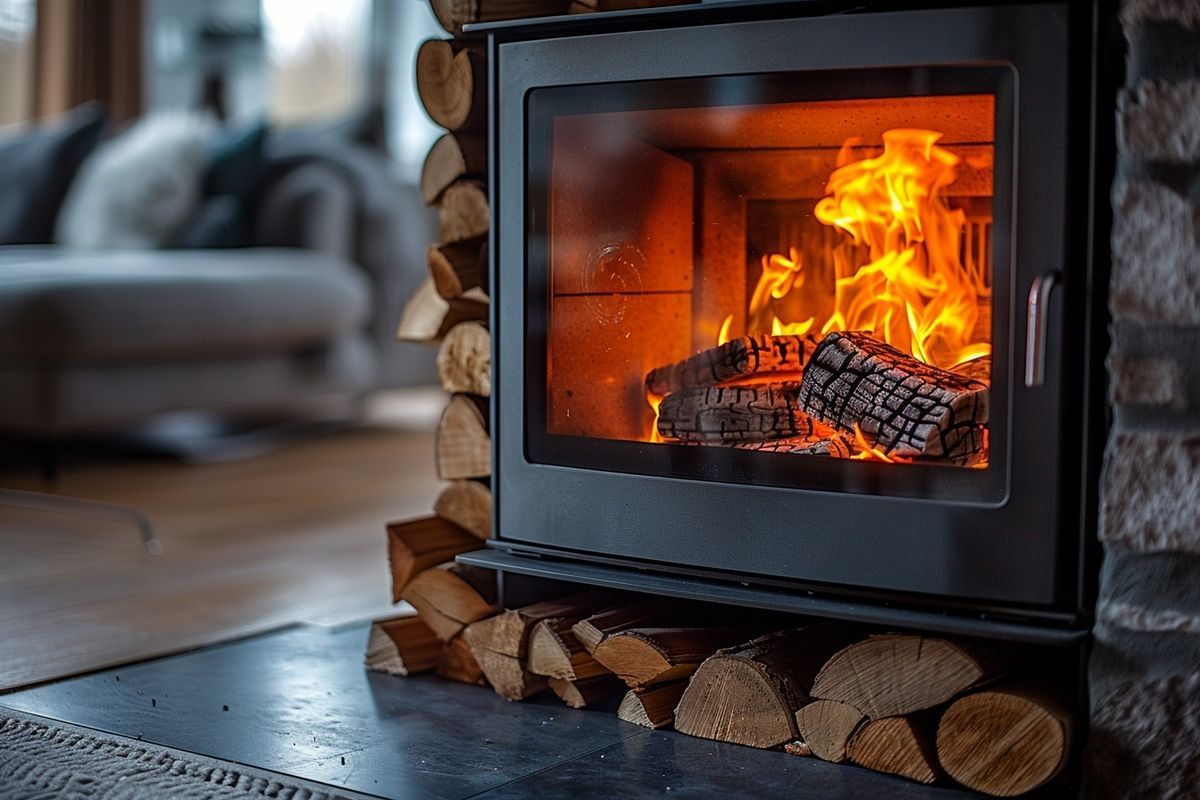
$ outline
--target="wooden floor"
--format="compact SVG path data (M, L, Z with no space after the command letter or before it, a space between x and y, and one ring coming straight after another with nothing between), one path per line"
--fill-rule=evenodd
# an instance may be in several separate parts
M391 393L375 399L363 425L338 432L303 437L265 455L232 462L194 465L171 459L109 458L65 465L55 493L135 506L150 514L165 551L155 558L144 553L134 530L114 523L0 507L0 676L0 690L225 640L292 622L336 623L372 614L388 604L384 525L387 520L427 513L436 493L432 430L445 396L426 390ZM0 486L12 489L45 489L32 470L0 470Z

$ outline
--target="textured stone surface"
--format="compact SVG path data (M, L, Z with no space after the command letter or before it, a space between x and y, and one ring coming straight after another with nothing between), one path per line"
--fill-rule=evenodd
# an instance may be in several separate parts
M1187 397L1181 366L1172 359L1159 357L1143 358L1113 354L1108 361L1111 378L1110 389L1110 401L1115 404L1138 404L1179 408L1186 407Z
M1189 80L1177 83L1161 81L1143 81L1135 89L1123 91L1119 98L1119 133L1120 145L1125 153L1142 159L1186 162L1200 160L1200 80Z
M1109 543L1119 543L1141 552L1171 551L1200 552L1200 437L1168 434L1119 433L1110 441L1105 460L1100 521L1101 539Z
M1200 554L1168 553L1142 554L1124 547L1112 546L1107 549L1101 574L1100 592L1107 601L1136 606L1148 606L1171 609L1180 613L1200 617Z
M1098 617L1100 623L1112 627L1130 631L1158 633L1180 633L1195 634L1200 633L1200 616L1185 613L1168 608L1153 608L1141 605L1111 601L1100 603Z
M1131 682L1116 687L1095 706L1087 751L1086 798L1147 798L1183 800L1200 796L1200 693L1200 672L1163 679Z
M1152 21L1171 21L1200 30L1200 4L1193 0L1124 0L1121 5L1121 19L1127 31L1141 22Z
M1118 179L1114 186L1113 265L1110 306L1115 318L1151 324L1200 325L1200 212L1187 201L1167 188L1149 182Z

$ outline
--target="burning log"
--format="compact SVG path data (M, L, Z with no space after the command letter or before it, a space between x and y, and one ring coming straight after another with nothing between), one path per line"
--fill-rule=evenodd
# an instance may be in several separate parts
M436 516L432 516L401 522L392 522L387 525L388 554L392 580L393 602L399 602L403 591L417 575L438 565L452 560L459 554L479 548L479 540L459 527Z
M487 288L487 257L486 236L481 235L464 241L445 244L432 244L428 246L426 256L427 267L440 296L449 301L458 297L471 288Z
M476 130L486 127L486 54L482 46L455 40L431 39L422 43L417 53L415 71L417 90L423 106L434 123L451 131Z
M690 735L762 748L775 747L797 739L796 712L809 702L812 684L821 664L847 640L834 626L818 625L809 628L780 631L760 637L746 644L719 651L707 659L692 678L675 711L675 729Z
M756 442L739 442L728 445L734 449L786 454L811 455L839 458L850 458L853 452L849 442L842 435L832 431L829 436L814 439L801 437L794 437Z
M440 518L454 524L482 540L489 539L491 532L492 508L492 499L490 489L481 483L469 480L456 480L443 490L435 501L433 509L434 514Z
M824 760L836 763L844 761L847 756L847 745L858 729L866 720L866 716L856 708L848 704L831 700L815 700L796 712L796 724L801 737L815 755Z
M720 648L745 639L746 633L743 629L723 628L642 628L626 630L608 637L595 648L593 655L597 661L616 674L632 688L685 678L695 672L702 662Z
M988 384L927 365L862 332L830 333L817 348L806 365L798 396L799 408L849 434L859 430L869 444L892 456L964 456L985 446L981 426L988 421Z
M801 384L796 381L743 386L715 387L685 389L669 395L659 405L658 431L662 438L691 442L731 444L789 438L816 440L830 436L834 431L826 425L812 418L800 408L797 398Z
M581 709L619 694L626 688L621 681L611 674L604 674L575 681L552 677L548 679L549 687L569 708Z
M419 184L422 198L426 204L432 206L438 204L448 187L462 179L483 180L487 173L486 150L486 136L481 133L447 133L438 139L428 153L423 164Z
M661 397L685 389L711 386L751 376L790 374L799 379L804 364L817 345L816 338L809 336L759 334L731 340L719 346L705 350L685 360L652 370L646 377L646 390L648 394Z
M487 402L471 395L455 394L443 412L436 434L435 457L438 476L444 480L452 480L487 477L491 475L491 443L488 431Z
M898 775L925 784L934 783L942 774L936 756L935 739L936 717L928 713L886 718L866 722L857 731L847 747L848 758L858 765L880 772Z
M980 648L942 639L903 634L888 634L872 637L850 645L837 653L821 668L812 688L812 696L817 699L834 700L850 705L872 720L903 715L940 705L965 690L998 674L997 663L990 653Z
M976 380L990 385L991 379L991 367L992 361L990 356L983 356L963 363L953 367L951 371L956 374Z
M496 614L496 575L491 571L448 563L420 573L403 589L402 598L415 608L429 627L443 641L451 641L468 625Z
M529 637L527 664L530 671L552 678L573 681L609 674L609 670L594 659L578 640L572 630L572 626L580 620L571 616L541 620L533 628Z
M957 699L943 714L937 730L936 745L938 760L950 776L969 788L995 796L1013 796L1029 792L1053 779L1063 769L1070 749L1072 717L1064 705L1043 688L1017 682L1007 683Z
M618 718L645 727L655 729L662 728L673 724L675 709L688 684L687 680L680 680L631 689L627 692L618 709Z
M438 373L443 389L450 393L466 393L489 398L491 391L491 338L486 324L482 322L470 322L454 326L442 341L437 358Z
M387 674L405 676L433 669L441 662L443 649L440 641L420 617L411 615L372 622L364 663L368 669Z

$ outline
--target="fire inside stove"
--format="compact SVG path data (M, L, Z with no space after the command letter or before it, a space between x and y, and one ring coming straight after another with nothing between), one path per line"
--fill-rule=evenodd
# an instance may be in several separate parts
M986 468L992 332L991 261L993 98L988 94L690 109L664 109L555 117L550 169L547 432L690 446L731 448L783 455Z

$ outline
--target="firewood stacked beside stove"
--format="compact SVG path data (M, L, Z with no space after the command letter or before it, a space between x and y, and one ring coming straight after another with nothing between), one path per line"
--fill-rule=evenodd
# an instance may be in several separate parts
M755 335L736 338L680 362L653 369L646 377L646 394L659 399L657 431L667 441L762 451L860 458L867 449L881 459L940 461L971 465L986 458L988 407L987 359L975 359L952 371L930 366L864 332L833 332L823 338L797 335Z

